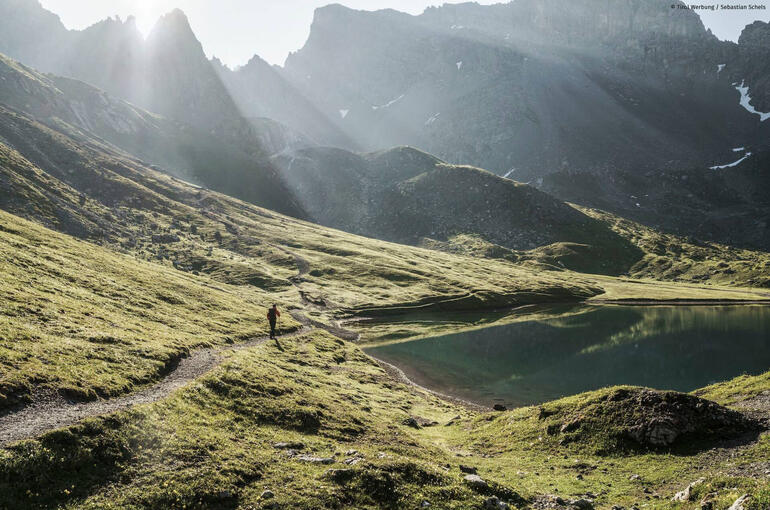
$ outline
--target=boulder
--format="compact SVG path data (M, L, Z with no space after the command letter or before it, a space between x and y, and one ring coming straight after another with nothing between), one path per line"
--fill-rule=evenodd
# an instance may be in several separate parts
M700 449L710 442L738 437L761 428L757 421L736 411L707 400L692 395L671 391L660 391L638 388L619 388L588 402L564 421L559 432L567 432L579 427L580 437L565 435L562 439L569 442L590 440L592 435L610 431L620 443L629 448L665 448L696 445Z
M402 422L402 424L416 429L420 429L421 428L416 418L412 417L411 417L404 419Z
M486 499L483 504L483 510L505 510L509 509L509 505L497 497L493 496Z
M482 479L479 475L475 474L469 474L463 477L464 482L471 488L475 490L485 490L489 488L488 483Z
M583 498L578 499L569 501L569 506L576 509L581 510L593 510L594 508L593 501Z
M304 443L300 442L280 442L272 444L275 449L288 450L288 449L295 450L301 450L305 448Z
M680 428L673 417L652 418L649 422L632 428L628 432L637 442L654 446L667 446L673 444L682 431L687 429Z
M728 510L746 510L747 506L745 503L746 503L750 496L746 494L740 497L730 506Z
M673 496L672 499L673 502L686 502L691 500L692 496L692 489L697 486L703 483L704 479L699 479L689 484L685 489L684 489Z
M536 509L553 509L576 510L593 510L594 506L593 501L585 498L573 499L564 499L555 495L542 495L536 497L531 506Z
M297 460L310 463L321 464L331 464L335 463L335 459L330 457L319 457L308 455L299 455L294 458Z

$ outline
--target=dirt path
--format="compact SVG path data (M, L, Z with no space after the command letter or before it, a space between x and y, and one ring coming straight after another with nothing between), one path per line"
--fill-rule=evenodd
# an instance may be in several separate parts
M311 268L309 261L298 254L280 245L271 245L281 251L294 258L296 264L298 269L298 274L289 279L298 292L302 303L307 310L314 310L322 312L328 312L330 308L326 301L325 297L311 298L302 288L303 277L309 273ZM360 339L360 334L342 327L337 321L321 322L308 317L300 312L296 311L289 312L294 319L302 324L306 327L311 327L325 330L333 335L347 341L356 342Z
M16 412L12 412L0 417L0 447L4 447L17 441L34 437L48 431L72 425L88 417L107 414L126 409L136 405L155 402L164 398L183 386L208 373L220 365L224 359L223 353L241 350L267 342L269 337L260 337L244 343L194 351L188 357L181 359L177 366L162 380L143 390L113 399L88 402L71 402L55 392L39 392L33 395L33 403ZM305 326L297 331L278 337L282 339L294 337L309 331Z
M73 425L89 417L108 414L127 409L133 406L155 402L167 397L178 389L218 367L223 361L225 352L237 351L258 345L268 341L269 337L260 337L243 343L193 351L188 357L182 358L179 362L168 374L155 384L137 392L111 399L86 402L71 401L54 391L41 391L33 392L32 403L18 410L0 416L0 449L20 440L32 438L51 430ZM283 339L290 338L308 332L314 327L320 327L338 336L349 339L352 333L336 326L332 326L314 321L297 312L293 312L292 316L303 325L301 329L279 337ZM307 302L300 287L303 276L309 272L311 266L306 259L280 246L275 246L294 258L298 267L298 274L290 279L299 292L303 300Z

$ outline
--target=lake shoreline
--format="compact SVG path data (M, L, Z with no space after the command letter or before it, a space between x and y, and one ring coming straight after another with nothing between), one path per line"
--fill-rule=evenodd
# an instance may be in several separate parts
M681 302L642 302L590 303L583 313L566 313L544 318L542 314L505 324L485 324L418 338L386 341L362 346L365 353L383 366L392 378L431 393L449 402L470 402L487 410L498 401L510 408L534 405L569 395L615 385L643 386L685 392L693 391L744 372L754 374L766 369L770 354L766 333L770 324L770 303L722 302ZM728 331L741 331L737 341ZM704 380L704 370L715 377ZM757 353L748 358L746 352Z
M582 302L591 305L612 305L635 306L744 306L753 305L770 306L770 299L764 300L728 300L724 299L716 300L691 300L681 299L666 300L628 299L599 299L593 298Z
M490 412L493 408L472 401L455 396L439 392L426 387L409 378L403 370L397 366L393 364L376 357L372 354L366 353L366 355L376 361L391 378L397 382L410 386L416 389L430 394L449 403L460 406L469 410L477 412Z

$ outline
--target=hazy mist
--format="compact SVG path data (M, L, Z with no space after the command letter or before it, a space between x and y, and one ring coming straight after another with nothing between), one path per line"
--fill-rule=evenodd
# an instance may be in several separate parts
M289 52L298 50L303 44L309 32L314 9L333 2L321 0L224 0L216 3L205 0L40 0L43 6L59 15L63 23L70 29L81 29L107 17L118 15L124 18L130 15L136 16L138 26L146 35L161 14L178 7L186 13L194 30L209 56L217 56L230 67L244 64L256 53L272 64L282 64ZM721 39L736 40L744 26L753 20L770 20L770 10L753 10L717 11L699 10L704 23ZM418 15L428 6L454 2L438 2L427 0L345 0L342 4L355 9L372 10L390 8ZM719 4L746 4L741 0L725 0ZM769 0L761 0L752 4L768 6ZM480 4L500 3L493 0L480 0Z

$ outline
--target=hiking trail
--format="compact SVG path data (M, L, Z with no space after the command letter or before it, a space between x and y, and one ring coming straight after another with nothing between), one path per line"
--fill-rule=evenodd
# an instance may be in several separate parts
M187 384L217 368L224 360L224 352L235 352L262 344L270 339L267 335L238 344L199 349L176 361L169 372L157 382L141 390L114 398L84 402L68 399L55 390L33 390L31 404L0 414L0 449L15 442L36 437L46 432L76 424L89 417L109 414L143 404L153 403L167 397ZM295 337L319 327L341 338L348 340L355 339L357 335L336 325L331 325L310 319L300 312L289 310L290 315L303 326L298 329L277 338L283 339ZM281 246L275 246L295 259L299 273L289 280L297 289L304 304L313 306L305 297L300 287L303 277L311 268L307 260Z
M225 360L224 353L238 351L259 345L269 340L269 336L262 336L240 344L221 346L196 350L180 360L166 376L151 386L133 393L105 400L82 402L69 400L54 390L33 392L33 402L17 411L0 416L0 447L5 447L20 440L32 438L51 430L73 425L89 417L108 414L138 405L155 402L167 397L178 389L218 367ZM309 328L304 327L279 337L282 339L294 337L308 332Z

